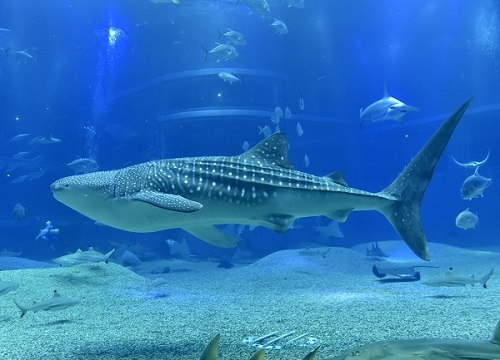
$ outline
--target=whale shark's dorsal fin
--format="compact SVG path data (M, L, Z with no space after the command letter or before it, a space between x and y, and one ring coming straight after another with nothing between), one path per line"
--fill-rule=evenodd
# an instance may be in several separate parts
M497 324L492 336L490 340L490 342L496 344L500 345L500 320Z
M240 156L241 160L250 162L258 160L277 166L288 169L292 169L293 167L288 157L288 152L289 144L284 134L280 133L275 133L264 139L256 145L248 150Z

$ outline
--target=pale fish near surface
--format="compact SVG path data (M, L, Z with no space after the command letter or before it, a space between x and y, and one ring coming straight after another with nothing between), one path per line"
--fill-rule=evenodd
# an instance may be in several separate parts
M479 219L477 215L473 213L467 207L467 209L461 212L457 215L455 223L457 227L458 227L465 230L468 229L475 229Z
M349 187L339 172L326 176L318 176L293 169L288 157L289 144L284 134L273 134L242 154L235 156L203 156L151 161L119 169L65 177L54 182L50 187L57 200L86 216L109 226L128 231L141 233L180 228L208 243L225 248L236 247L238 240L217 229L214 225L233 224L260 226L282 233L289 229L297 218L325 215L336 221L345 222L351 211L362 211L375 210L382 213L415 254L425 260L430 260L429 249L421 221L420 212L421 201L432 176L435 167L460 120L471 102L472 98L458 108L440 127L396 179L384 189L375 193Z

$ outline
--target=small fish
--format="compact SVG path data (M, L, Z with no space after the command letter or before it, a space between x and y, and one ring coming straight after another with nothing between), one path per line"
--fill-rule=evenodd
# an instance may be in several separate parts
M240 82L241 84L241 79L230 73L226 72L219 72L218 75L224 82L228 82L232 85L235 82Z
M24 134L19 134L13 137L8 141L12 142L18 142L23 140L30 136L30 134L26 133L22 133Z
M95 160L88 158L79 158L67 164L67 166L71 168L74 172L75 175L82 174L84 174L94 172L99 170L99 166L97 162Z
M20 285L18 283L10 281L0 281L0 295L4 295L8 293L17 289Z
M297 122L296 129L297 134L300 138L302 136L304 132L303 133L303 129L300 123L301 122Z
M66 297L62 296L54 289L54 294L51 298L37 302L30 306L21 306L18 302L14 300L16 306L20 309L22 318L28 311L38 312L39 311L49 311L62 310L70 307L79 304L79 301Z
M476 167L474 174L466 178L462 185L461 190L461 195L462 199L466 200L470 200L474 198L479 196L483 197L483 193L486 188L491 185L492 181L491 178L486 178L478 174L479 167Z
M0 33L10 32L12 30L5 28L0 28Z
M246 45L246 39L244 35L239 32L229 29L222 33L218 30L219 34L219 40L222 36L223 37L230 43L234 45Z
M308 156L307 153L304 157L304 162L306 167L309 167L310 163L310 161Z
M244 141L242 148L245 152L246 151L248 150L250 146L248 142L249 141Z
M456 287L469 285L473 285L479 283L483 288L487 288L486 283L492 275L495 269L490 270L487 274L478 279L473 276L471 277L467 277L455 276L451 267L445 276L436 278L423 282L425 285L435 287Z
M280 106L276 106L275 109L274 114L275 112L275 115L279 120L282 116L283 118L283 111Z
M305 105L304 100L302 94L299 99L299 107L301 111L303 111L305 107Z
M15 220L20 221L24 220L26 215L26 211L24 206L19 203L16 203L14 207L12 212L12 216Z
M272 18L267 0L243 0L247 5L253 13L259 16L265 20L270 21L272 20Z
M14 51L13 57L17 63L22 64L27 64L34 60L34 56L33 56L26 51L16 51L15 53Z
M74 253L62 256L52 260L61 266L73 266L85 263L92 263L103 262L107 263L110 257L116 249L113 249L107 253L103 254L93 249L93 247L89 247L88 251L83 251L79 249Z
M35 145L40 144L44 145L49 144L60 143L61 141L60 139L52 137L53 136L50 135L46 136L38 136L32 139L29 143L31 145Z
M282 35L288 34L288 30L286 24L282 21L277 19L276 18L272 24L271 22L271 25L274 29L277 34Z
M489 149L487 155L484 160L480 161L472 161L465 163L458 162L452 155L452 157L453 161L458 165L465 168L476 168L484 163L489 159L490 153Z
M207 61L209 55L217 59L217 62L223 61L227 61L235 58L239 55L235 47L231 45L227 44L219 44L210 50L204 49L205 51L205 61Z
M459 213L457 217L455 222L456 226L460 228L465 230L468 229L474 229L478 222L478 216L470 211L468 207L467 209Z
M419 109L415 107L407 105L399 100L389 95L387 87L386 85L384 88L384 94L383 98L373 103L363 110L363 108L360 109L360 119L361 123L368 122L376 122L389 120L393 120L399 122L403 121L403 116L410 111L418 111Z
M294 7L298 9L304 9L304 0L286 0L288 7Z
M266 137L270 136L272 132L270 128L266 125L267 126L261 127L259 125L259 135L263 134L265 138Z
M286 107L284 114L285 119L291 119L292 115L291 110L290 111L289 107Z
M271 120L273 124L278 125L280 121L280 117L279 117L275 114L274 113L271 117Z

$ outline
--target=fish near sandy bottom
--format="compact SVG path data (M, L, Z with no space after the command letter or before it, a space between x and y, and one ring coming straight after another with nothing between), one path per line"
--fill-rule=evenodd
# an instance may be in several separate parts
M51 311L62 310L79 304L79 301L60 295L55 289L53 295L51 298L39 302L35 302L30 306L26 306L20 305L17 301L13 300L21 312L21 317L23 317L27 312L31 311L35 312L42 311Z
M418 339L381 341L364 345L348 350L342 355L326 359L329 360L431 360L496 360L500 359L500 322L499 320L490 340L452 339Z
M429 260L430 255L420 216L421 201L437 164L450 138L472 99L469 99L447 119L396 179L387 187L377 194L349 187L338 172L327 176L318 176L294 170L288 158L288 142L282 133L273 134L239 156L209 156L171 159L152 161L117 170L98 172L71 176L57 180L51 186L54 197L59 201L86 216L109 226L128 231L141 233L180 228L208 243L221 247L235 247L239 242L213 226L223 224L238 224L254 226L263 226L282 233L289 229L297 218L324 215L338 222L344 222L351 211L376 210L383 214L414 253L422 259Z

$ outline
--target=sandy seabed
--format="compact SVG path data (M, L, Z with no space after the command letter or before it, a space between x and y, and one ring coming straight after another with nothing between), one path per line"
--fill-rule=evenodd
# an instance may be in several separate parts
M247 360L256 349L242 340L275 332L279 335L294 331L293 335L275 344L284 347L268 351L266 360L288 360L301 359L318 344L323 345L316 358L320 360L340 354L349 347L384 339L431 338L453 338L488 339L500 317L500 252L481 250L467 250L440 244L430 244L433 261L429 264L412 257L401 241L379 242L380 247L392 255L388 260L414 265L436 265L439 269L420 268L421 282L381 284L371 272L372 265L388 266L385 262L368 259L364 253L366 244L352 248L322 248L279 251L249 265L238 265L231 269L217 269L217 263L165 260L143 265L153 268L170 267L171 273L161 275L167 282L159 287L149 288L149 280L117 264L87 264L66 268L7 270L0 273L0 280L18 282L21 286L15 291L0 297L0 359L25 360L78 359L197 360L207 342L217 333L221 334L220 359ZM485 289L478 285L452 288L425 286L422 281L442 275L451 265L457 275L480 277L493 268L498 267ZM22 319L13 299L24 305L51 297L55 288L62 295L81 301L77 306L58 311L29 312ZM308 335L285 346L287 340L304 333Z

